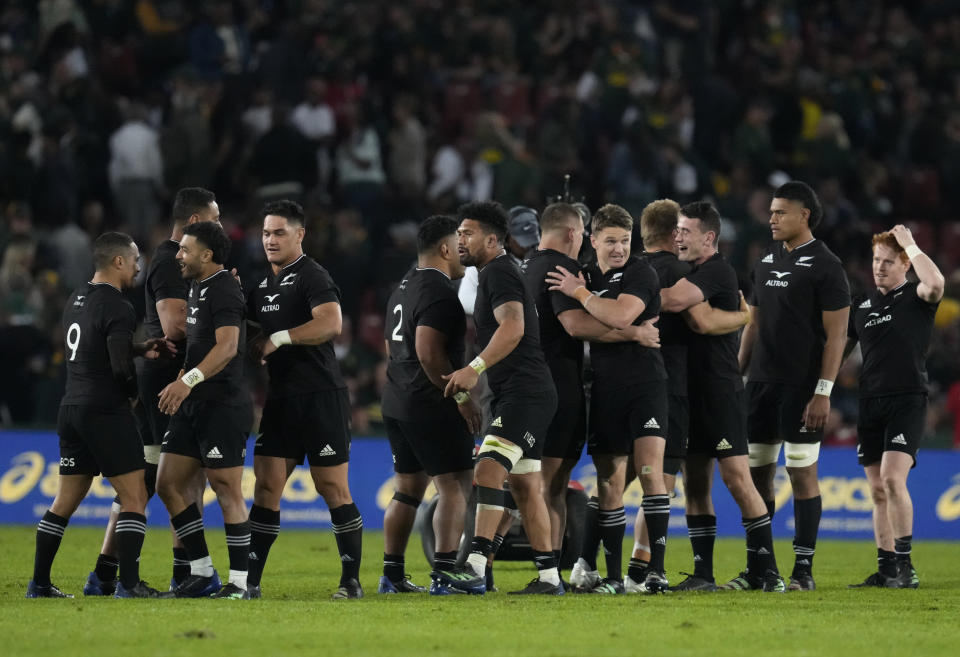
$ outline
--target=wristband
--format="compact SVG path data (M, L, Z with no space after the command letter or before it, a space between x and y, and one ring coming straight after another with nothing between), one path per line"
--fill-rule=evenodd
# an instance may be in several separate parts
M470 398L469 393L462 391L457 393L453 397L457 404L461 405L467 402Z
M483 373L487 367L485 362L479 355L470 362L469 366L476 371L478 375Z
M594 295L584 286L578 286L574 291L572 296L579 302L583 305L586 305L587 301Z
M269 338L272 343L278 348L282 346L293 344L288 330L283 330L272 333Z
M192 389L196 385L204 381L204 375L199 369L195 367L185 374L180 380Z
M829 380L823 379L819 379L815 389L815 395L820 395L829 397L835 382Z
M923 252L915 243L906 247L905 251L909 259L911 260L918 256L923 254Z

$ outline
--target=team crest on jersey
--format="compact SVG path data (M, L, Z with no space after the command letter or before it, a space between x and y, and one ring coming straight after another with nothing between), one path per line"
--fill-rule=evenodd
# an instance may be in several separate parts
M802 256L797 259L796 264L800 266L808 267L812 267L812 261L815 256Z
M871 303L869 299L868 299L859 305L859 309L863 309L872 308Z
M609 282L619 282L622 277L622 272L618 272L614 274L613 274L609 280Z
M266 278L259 284L259 288L266 288L268 285L268 279Z
M768 254L760 261L763 263L773 263L773 254Z
M290 273L285 276L280 283L280 286L293 285L295 281L297 274L295 273Z

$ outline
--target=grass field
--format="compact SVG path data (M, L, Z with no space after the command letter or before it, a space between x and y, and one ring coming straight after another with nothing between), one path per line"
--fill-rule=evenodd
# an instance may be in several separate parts
M821 541L816 560L817 592L778 595L753 593L675 594L660 596L565 596L561 598L519 598L499 592L482 597L378 596L375 591L382 560L382 532L366 532L362 579L367 597L358 601L332 602L327 599L337 584L339 561L331 532L283 531L270 554L262 601L84 599L79 593L100 547L100 529L69 528L53 569L53 582L79 597L73 600L27 600L22 597L32 570L34 527L4 527L0 529L0 655L127 655L311 655L498 655L549 656L578 655L846 655L956 655L960 649L960 574L956 568L960 544L920 542L913 549L922 587L918 590L847 590L846 584L861 580L875 568L874 549L868 542ZM140 574L156 586L169 580L169 534L157 529L149 530ZM742 541L719 540L716 552L717 579L733 577L743 562ZM533 565L523 562L499 562L495 572L500 590L520 589L534 574ZM679 582L678 571L691 567L689 543L676 537L668 548L668 578ZM428 584L427 567L416 535L408 551L408 570L419 584ZM208 541L221 574L228 570L223 532L208 531ZM783 571L793 563L788 542L776 544Z

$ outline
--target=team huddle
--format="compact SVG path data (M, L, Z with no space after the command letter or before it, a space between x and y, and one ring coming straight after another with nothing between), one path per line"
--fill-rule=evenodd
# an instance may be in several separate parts
M926 410L925 356L945 278L902 225L873 237L874 292L852 300L841 262L813 233L823 214L815 193L803 182L788 182L775 191L770 207L773 247L755 264L749 300L739 292L736 273L717 250L721 217L710 203L651 202L639 218L644 251L632 250L633 216L617 205L604 205L591 217L583 204L554 203L537 213L488 202L466 203L455 217L431 215L418 228L418 261L389 297L384 335L389 358L382 407L396 474L396 493L385 511L382 593L425 593L405 572L404 551L429 483L437 492L430 592L433 596L494 591L492 563L510 525L520 517L538 574L519 594L609 594L730 589L772 592L814 590L813 566L821 508L816 466L832 388L843 359L860 343L862 354L858 454L872 489L878 570L856 586L916 588L920 582L911 561L912 507L906 483L923 433ZM139 271L137 247L127 235L106 232L94 244L96 275L69 298L63 317L69 377L58 420L61 457L58 495L38 525L34 571L26 597L70 597L50 582L50 570L66 525L98 473L108 478L118 493L101 552L84 588L86 596L259 598L267 555L280 529L280 497L287 478L307 458L315 485L329 507L343 571L333 600L363 597L359 576L363 522L348 488L349 400L330 340L341 332L340 292L325 269L303 253L304 211L288 200L263 208L263 246L272 271L246 295L225 264L230 249L212 192L190 187L177 193L171 239L158 247L146 277L146 342L134 344L135 313L120 291L132 286ZM741 511L746 551L743 572L719 586L712 565L717 523L711 496L714 465ZM583 543L567 582L558 570L566 522L565 491L585 444L597 470L597 493L589 504ZM168 592L149 587L138 575L146 524L145 505L155 490L168 509L173 539L173 575ZM248 512L239 486L253 412L243 379L244 349L269 369L269 388L254 448L255 493ZM794 496L794 565L787 582L781 575L773 547L774 478L781 447ZM694 572L672 586L664 569L671 495L679 474L683 477ZM222 510L230 564L226 583L215 570L204 537L201 494L209 481ZM627 571L623 574L624 490L637 477L644 492ZM467 321L457 284L475 266L476 356L465 365ZM469 504L476 506L469 553L458 554ZM584 345L588 345L592 384L587 395ZM605 575L596 557L603 546Z

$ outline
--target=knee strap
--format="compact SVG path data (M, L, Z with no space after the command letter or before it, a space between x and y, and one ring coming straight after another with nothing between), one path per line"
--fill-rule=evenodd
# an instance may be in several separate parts
M477 486L477 511L482 510L503 511L505 503L505 491L501 489L493 488L482 486Z
M779 455L781 447L780 443L775 444L749 443L749 463L750 467L759 467L773 464L774 466L778 461Z
M415 508L418 508L421 502L421 500L409 495L396 491L394 494L392 499Z
M502 440L495 436L491 435L487 435L484 439L478 451L477 455L477 459L490 458L503 465L508 472L511 472L516 464L523 456L523 451L519 446Z
M795 468L806 467L815 464L818 460L820 447L819 443L804 444L784 442L784 451L786 466Z

